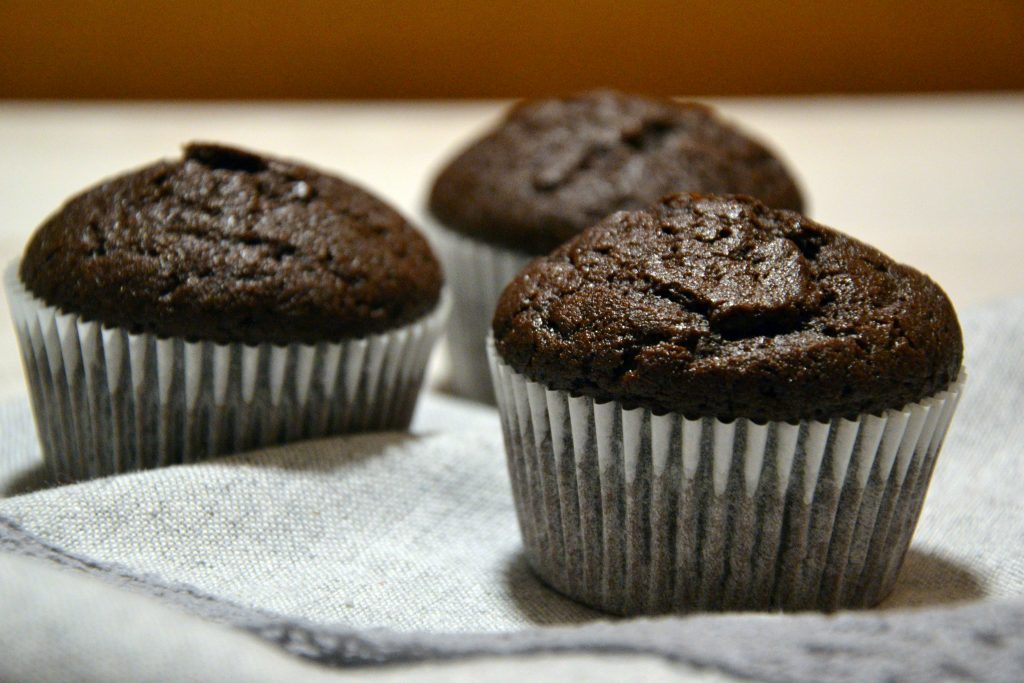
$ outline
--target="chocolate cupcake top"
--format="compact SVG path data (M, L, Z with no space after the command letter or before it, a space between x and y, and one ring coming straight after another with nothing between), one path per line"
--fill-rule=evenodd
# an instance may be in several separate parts
M943 389L958 376L962 358L962 338L956 314L945 293L924 274L894 261L873 248L793 212L771 209L751 198L682 194L667 197L647 210L614 214L546 256L533 261L503 292L492 325L498 353L513 369L549 387L663 412L728 419L743 417L759 420L827 419L898 408Z
M514 107L495 130L470 146L444 168L435 182L428 205L433 215L449 228L474 238L530 254L543 254L615 211L644 208L667 193L687 191L749 194L774 207L801 211L802 199L794 181L780 160L761 144L719 119L711 109L697 104L627 95L610 91L595 91L573 97L530 101Z
M440 267L425 240L395 210L357 186L305 166L223 146L192 143L179 161L162 161L105 182L73 198L39 228L29 242L20 267L20 278L33 294L61 310L135 332L227 343L312 343L365 336L409 323L429 312L438 303L442 282Z

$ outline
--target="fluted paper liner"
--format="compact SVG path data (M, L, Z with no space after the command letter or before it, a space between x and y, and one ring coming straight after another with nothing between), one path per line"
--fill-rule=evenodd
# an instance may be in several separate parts
M432 347L441 331L448 308L446 297L430 315L394 331L333 343L274 345L221 344L136 334L64 313L32 295L21 282L14 262L5 270L5 286L20 345L44 459L57 481L69 481L177 463L284 442L332 434L408 427Z
M919 516L933 468L962 389L964 374L944 391L903 408L849 420L756 423L750 420L687 419L680 414L657 414L546 388L511 369L488 343L516 508L528 560L542 579L557 590L585 604L621 615L699 610L802 609L830 610L877 605L892 590Z
M448 323L448 347L451 371L450 381L452 391L475 400L494 403L494 393L487 361L486 341L498 299L506 286L533 258L529 255L489 244L463 236L445 228L432 225L429 231L445 269L447 278L451 286L454 306Z

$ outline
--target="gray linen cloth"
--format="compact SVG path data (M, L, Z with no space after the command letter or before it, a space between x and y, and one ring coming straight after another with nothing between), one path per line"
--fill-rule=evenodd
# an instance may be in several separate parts
M559 596L534 579L521 554L496 415L487 409L435 395L425 396L412 434L380 434L309 442L208 462L43 490L27 401L20 396L0 404L0 459L8 471L0 489L14 494L0 504L0 602L25 607L0 613L0 680L21 680L26 658L45 650L54 663L84 661L73 637L52 641L53 630L74 634L115 632L134 644L131 663L141 679L164 650L149 645L144 628L120 631L110 625L116 614L149 614L182 628L216 629L214 622L243 629L310 661L340 666L432 662L414 675L456 676L451 659L472 656L458 671L483 678L514 665L523 676L554 672L561 657L579 657L577 670L609 677L618 665L653 678L726 676L776 680L1020 680L1024 662L1024 499L1019 493L1024 467L1019 451L1024 435L1018 402L1024 397L1024 353L1017 341L1024 333L1024 298L969 312L964 318L969 383L938 464L924 512L895 592L878 610L833 615L733 614L614 621ZM206 643L225 642L223 651L273 659L283 679L291 675L265 646L218 631ZM192 645L182 657L200 673L217 655ZM399 668L360 668L360 676L398 676ZM92 639L92 653L109 651L114 638ZM32 604L64 605L67 619ZM84 606L81 595L111 594Z

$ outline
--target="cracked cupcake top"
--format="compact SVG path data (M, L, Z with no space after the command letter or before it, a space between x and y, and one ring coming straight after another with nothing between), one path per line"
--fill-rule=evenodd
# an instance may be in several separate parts
M649 209L614 214L526 268L503 292L492 325L499 355L518 372L551 388L687 416L765 420L827 419L898 408L941 390L957 377L962 359L962 338L956 314L944 292L926 276L894 261L873 248L793 212L771 209L751 198L684 194L667 197Z
M29 290L52 306L134 332L226 343L310 343L365 336L409 323L430 311L439 299L442 280L439 265L426 242L397 212L367 192L340 179L300 165L217 145L191 144L179 161L166 161L111 179L71 199L39 228L29 242L20 267L20 277Z
M471 145L445 167L436 180L429 202L430 211L446 226L471 237L530 254L545 253L615 211L644 208L665 194L687 191L754 195L770 206L801 211L802 201L798 188L781 161L765 147L718 118L710 109L696 104L628 95L610 91L595 91L572 97L529 101L514 107L496 129Z

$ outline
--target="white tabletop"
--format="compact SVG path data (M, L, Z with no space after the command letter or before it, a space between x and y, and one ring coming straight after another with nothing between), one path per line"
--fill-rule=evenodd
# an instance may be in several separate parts
M947 291L959 308L1024 291L1024 187L1024 95L857 98L738 99L713 101L725 114L781 150L801 179L813 218L849 233L932 275ZM230 142L309 162L359 181L416 218L433 171L457 146L493 122L505 103L446 103L184 104L0 104L0 263L16 259L33 229L67 197L102 178L162 157L175 156L181 144L194 139ZM22 389L22 370L4 300L0 304L0 394Z

